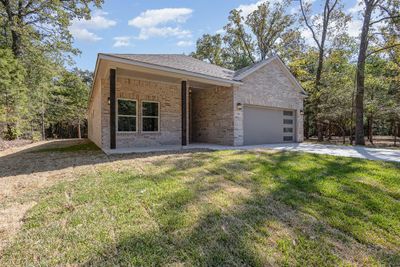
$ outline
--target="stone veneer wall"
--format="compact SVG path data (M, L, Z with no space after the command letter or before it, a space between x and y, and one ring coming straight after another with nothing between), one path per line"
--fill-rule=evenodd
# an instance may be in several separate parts
M137 101L138 107L137 117L138 123L137 133L116 133L116 148L125 148L137 146L177 145L181 145L181 93L180 84L176 84L153 81L135 79L128 77L124 77L118 76L118 71L117 69L116 88L116 98L133 99ZM160 128L159 132L151 133L141 133L141 101L144 100L158 101L160 104ZM103 148L108 149L110 145L109 116L110 118L108 101L109 93L109 79L103 79L101 83L102 87L102 142Z
M192 142L211 143L225 145L234 145L233 126L233 89L228 87L217 87L210 89L193 89L191 96L191 131Z
M239 103L251 105L269 106L271 107L296 110L296 133L295 137L297 142L303 142L303 115L299 114L303 107L303 99L298 91L294 90L295 86L282 68L284 67L277 61L273 61L245 78L242 85L234 87L234 101L235 105ZM244 140L243 135L243 109L239 111L236 107L234 110L234 145L238 146L243 145Z
M101 98L100 85L97 85L97 90L93 90L92 100L91 100L88 112L88 138L93 142L100 148L102 144L101 135Z

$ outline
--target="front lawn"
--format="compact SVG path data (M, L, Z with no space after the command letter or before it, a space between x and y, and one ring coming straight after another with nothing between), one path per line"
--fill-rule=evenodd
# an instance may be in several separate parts
M38 203L25 216L22 228L13 242L5 249L0 257L0 266L31 265L135 265L207 265L244 266L286 265L311 266L364 265L400 265L400 164L301 153L254 151L220 151L137 157L133 156L110 157L111 162L100 166L74 181L64 182L42 191Z

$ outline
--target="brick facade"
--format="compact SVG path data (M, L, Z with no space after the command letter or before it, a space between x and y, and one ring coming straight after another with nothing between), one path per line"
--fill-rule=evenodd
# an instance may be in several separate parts
M135 146L181 145L181 97L180 84L176 84L160 82L135 79L128 77L119 77L117 71L116 86L116 98L132 99L137 101L137 131L133 133L116 132L116 148L127 148ZM143 133L141 130L141 102L146 100L159 102L160 114L160 127L159 132L149 133ZM109 80L106 79L101 81L102 87L102 147L108 149L110 144L109 117L109 107L108 103L109 91Z
M189 130L188 139L192 142L211 143L216 144L241 146L244 142L243 115L244 109L238 109L236 104L251 105L296 110L296 132L295 137L297 142L303 142L303 116L300 112L303 108L303 99L292 80L287 76L287 72L278 61L273 61L242 79L243 84L230 87L215 86L207 89L191 88L191 97L187 96L188 102L188 124ZM137 101L137 132L133 133L116 132L116 148L126 148L138 146L182 145L181 99L181 83L176 83L134 78L135 77L118 75L117 68L116 83L116 98L132 99ZM108 78L98 78L88 111L89 119L89 138L104 149L110 149L110 106L108 102L110 94L110 83ZM160 110L160 127L159 132L151 133L142 133L141 128L141 104L142 100L158 101ZM107 77L106 73L103 77Z
M244 78L243 85L234 88L234 102L244 105L254 105L278 108L296 110L296 142L303 142L303 115L300 114L303 109L303 99L298 91L294 90L295 86L292 81L288 78L286 72L281 64L275 61L274 61ZM234 116L234 133L235 145L238 146L243 145L244 140L243 135L243 109L241 110L235 109Z
M191 136L193 142L218 144L225 145L234 145L233 126L233 89L228 87L216 87L209 89L192 89L191 98Z

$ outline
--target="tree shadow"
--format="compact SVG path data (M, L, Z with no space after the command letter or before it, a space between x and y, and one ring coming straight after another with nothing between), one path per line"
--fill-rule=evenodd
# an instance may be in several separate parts
M182 189L170 194L166 193L150 216L160 223L160 227L145 233L127 236L84 264L84 266L113 265L167 265L174 264L212 266L250 266L283 265L313 266L322 265L334 266L340 264L344 259L347 263L370 264L365 259L371 259L370 265L375 260L388 265L396 265L400 263L399 250L377 246L360 237L357 233L360 222L368 224L373 214L382 211L379 201L372 197L376 189L367 184L360 187L352 186L351 175L362 171L362 165L356 163L360 160L348 158L327 158L312 154L307 157L316 164L308 168L296 166L297 154L284 152L276 153L234 151L234 155L253 155L244 160L237 158L218 161L218 156L212 159L213 164L207 164L209 154L199 154L198 161L194 164L178 160L173 163L173 167L163 173L155 179L159 181L199 168L207 172L207 176L220 177L236 186L248 189L250 194L237 196L225 191L227 187L216 178L217 182L187 180ZM187 209L191 205L200 210L199 217L193 224L184 226L164 220L163 216L180 217L191 216ZM345 192L342 199L331 199L322 190L320 184L330 180L336 181L337 189ZM224 193L225 197L233 198L233 205L211 204L205 208L204 198L211 200L216 192ZM188 197L182 197L183 191L191 192ZM346 225L353 218L356 225ZM266 184L271 184L269 190L264 189ZM238 172L239 168L245 168L245 172ZM352 207L361 204L362 208ZM162 165L166 162L154 163Z

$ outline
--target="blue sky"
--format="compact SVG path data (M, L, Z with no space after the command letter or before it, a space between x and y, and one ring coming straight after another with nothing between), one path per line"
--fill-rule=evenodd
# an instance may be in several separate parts
M195 42L204 33L215 33L226 24L229 11L235 8L239 8L246 12L252 11L257 5L266 0L167 0L105 0L102 9L93 11L91 20L73 21L70 30L74 38L74 46L82 51L80 56L75 57L76 66L83 69L93 70L97 54L101 52L107 53L191 53L195 48ZM346 11L353 12L358 10L356 0L343 0ZM294 1L290 12L297 12L298 2ZM359 27L360 21L355 21L349 28L353 30ZM312 0L315 8L319 8L321 0ZM304 29L304 37L309 35Z

